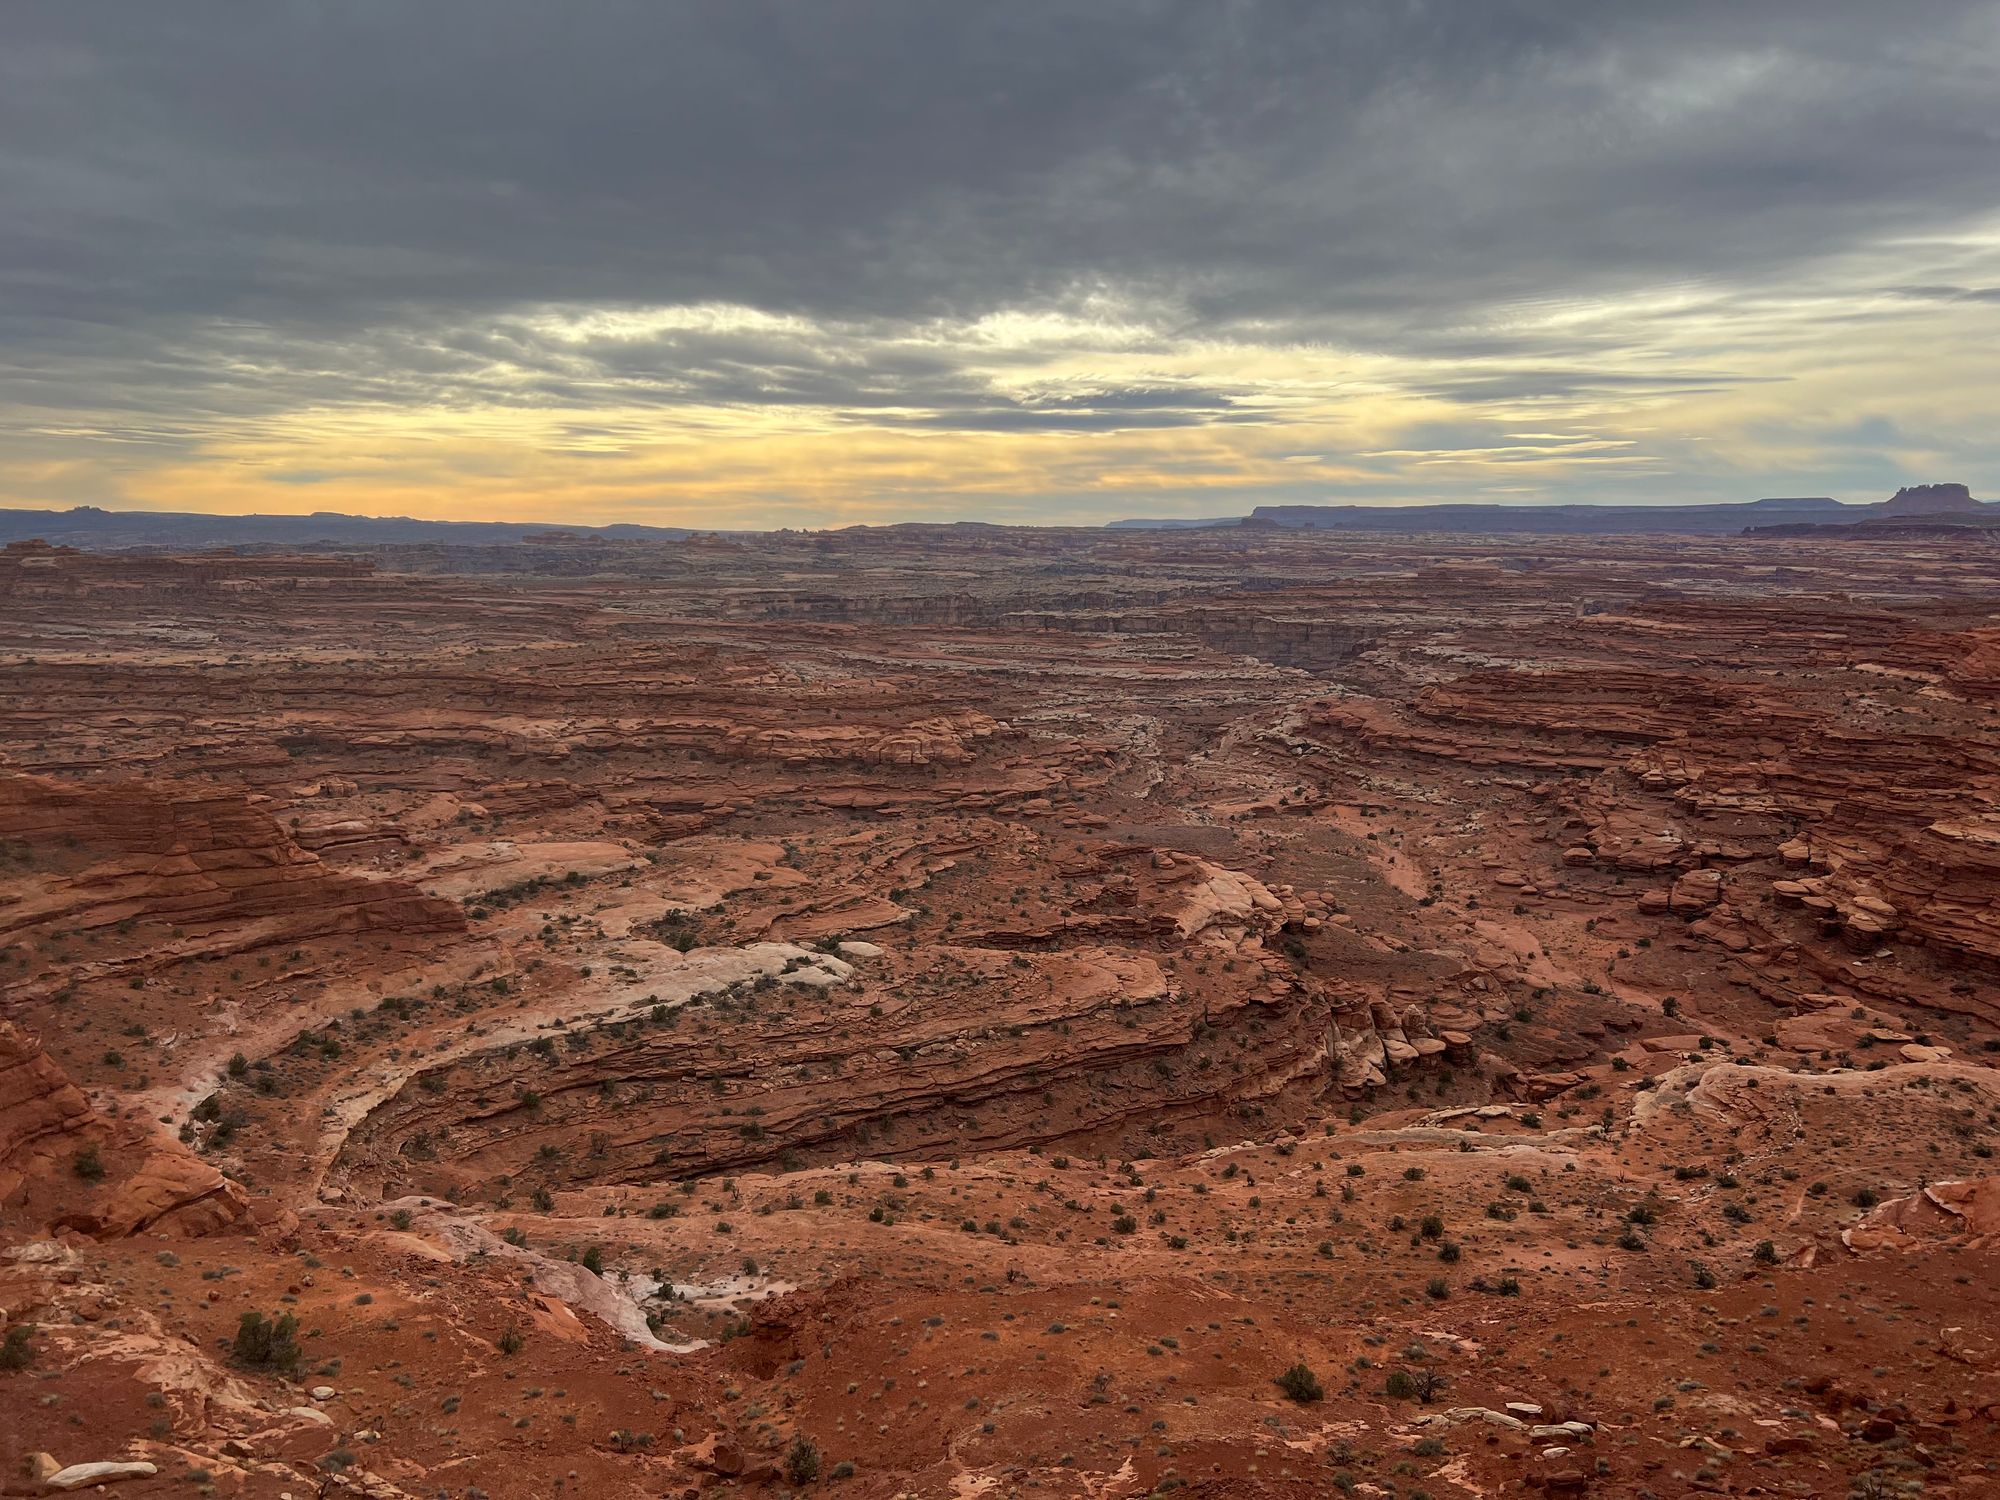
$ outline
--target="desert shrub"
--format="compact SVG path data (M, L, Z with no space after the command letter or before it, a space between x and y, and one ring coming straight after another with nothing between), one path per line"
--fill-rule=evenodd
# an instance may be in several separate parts
M33 1363L35 1351L30 1340L31 1329L24 1325L18 1325L7 1330L4 1341L0 1343L0 1371L16 1372L28 1369Z
M1275 1382L1289 1399L1302 1404L1323 1400L1324 1392L1321 1382L1308 1365L1300 1361L1295 1363L1276 1378Z
M297 1341L297 1319L292 1313L285 1313L269 1320L261 1312L249 1311L242 1314L232 1347L232 1359L246 1368L275 1370L288 1375L296 1375L304 1357Z
M805 1485L813 1482L819 1478L822 1470L822 1460L818 1448L802 1433L797 1433L785 1457L785 1471L789 1482L795 1485Z

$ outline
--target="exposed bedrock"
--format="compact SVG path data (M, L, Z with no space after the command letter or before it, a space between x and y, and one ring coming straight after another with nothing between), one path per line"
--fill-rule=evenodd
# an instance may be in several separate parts
M1317 1092L1330 1080L1330 1004L1310 985L1285 980L1275 961L1226 1005L1191 998L1150 957L1100 948L1022 956L985 949L941 948L896 991L779 984L688 1007L578 1031L537 1046L508 1046L414 1078L351 1133L334 1174L431 1185L432 1190L524 1174L540 1182L638 1182L789 1162L934 1155L1081 1137L1180 1112L1225 1112L1298 1086Z
M193 1236L240 1224L248 1211L242 1187L140 1118L106 1118L27 1033L0 1021L0 1238L10 1229L43 1234L69 1230L98 1237L120 1237L147 1230Z
M823 621L901 627L1059 632L1090 636L1178 637L1223 654L1248 656L1280 666L1317 670L1339 665L1381 637L1381 629L1361 620L1329 617L1322 600L1289 601L1282 593L1226 604L1176 599L1176 591L1126 586L1049 595L985 597L957 594L898 596L771 594L741 601L739 611L767 619Z
M443 935L464 930L460 910L399 880L369 878L337 870L290 838L273 816L240 792L158 781L73 783L37 776L0 774L0 843L20 850L25 867L16 878L0 877L0 943L32 931L58 927L86 931L141 921L173 924L179 942L241 949L332 933Z

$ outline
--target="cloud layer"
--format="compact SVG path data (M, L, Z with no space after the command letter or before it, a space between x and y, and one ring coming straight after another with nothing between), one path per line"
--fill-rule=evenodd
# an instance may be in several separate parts
M1722 499L1798 491L1868 496L1903 479L1988 477L2000 322L2000 4L1509 0L1356 3L1124 0L958 7L890 0L707 4L183 0L169 6L29 0L10 8L0 88L0 502L279 509L308 508L765 524L966 516L1087 521L1134 513L1225 513L1265 500Z

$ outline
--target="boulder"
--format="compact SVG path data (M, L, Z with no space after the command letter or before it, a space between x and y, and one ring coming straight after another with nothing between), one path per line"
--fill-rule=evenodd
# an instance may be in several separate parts
M1705 911L1717 904L1722 893L1722 876L1718 870L1693 870L1682 875L1673 884L1670 894L1670 909L1677 913L1689 913Z
M1571 1420L1559 1423L1535 1425L1529 1429L1529 1438L1539 1441L1579 1441L1591 1435L1593 1428L1589 1423Z
M70 1465L49 1476L44 1482L48 1488L58 1491L71 1491L90 1486L129 1479L151 1477L159 1472L153 1463L138 1461L124 1462L106 1461Z
M27 1455L23 1462L23 1473L28 1480L35 1483L44 1483L62 1470L63 1466L51 1455L46 1452L37 1451Z

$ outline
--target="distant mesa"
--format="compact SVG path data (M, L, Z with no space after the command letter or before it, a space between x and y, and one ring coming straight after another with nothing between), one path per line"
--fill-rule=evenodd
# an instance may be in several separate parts
M1967 484L1946 482L1901 487L1888 502L1882 514L1893 517L1979 512L1983 505L1973 497Z
M1110 523L1117 529L1251 528L1391 534L1735 534L1752 524L1836 522L1867 513L1866 508L1845 505L1827 496L1674 506L1598 504L1523 505L1460 503L1413 505L1268 505L1256 507L1248 517L1193 521L1136 519Z
M62 510L0 509L0 545L33 539L95 551L147 548L183 549L226 546L293 547L416 545L508 545L533 540L542 545L579 545L601 541L683 540L691 534L686 528L619 524L598 527L544 522L438 521L406 517L372 517L338 513L222 515L170 512L110 511L91 505Z
M1914 524L1929 530L2000 526L2000 504L1982 503L1961 482L1907 485L1886 502L1847 504L1830 497L1768 497L1750 501L1668 506L1600 504L1507 505L1472 503L1409 505L1258 505L1248 517L1229 519L1133 519L1109 523L1116 529L1253 528L1408 535L1415 534L1505 535L1524 534L1593 535L1783 535L1860 533L1879 537Z
M1825 539L1888 541L1945 536L1965 539L1981 546L2000 542L2000 504L1976 500L1965 483L1942 482L1903 486L1888 501L1861 507L1843 507L1848 513L1830 524L1792 521L1746 528L1747 535L1766 537L1807 536Z

